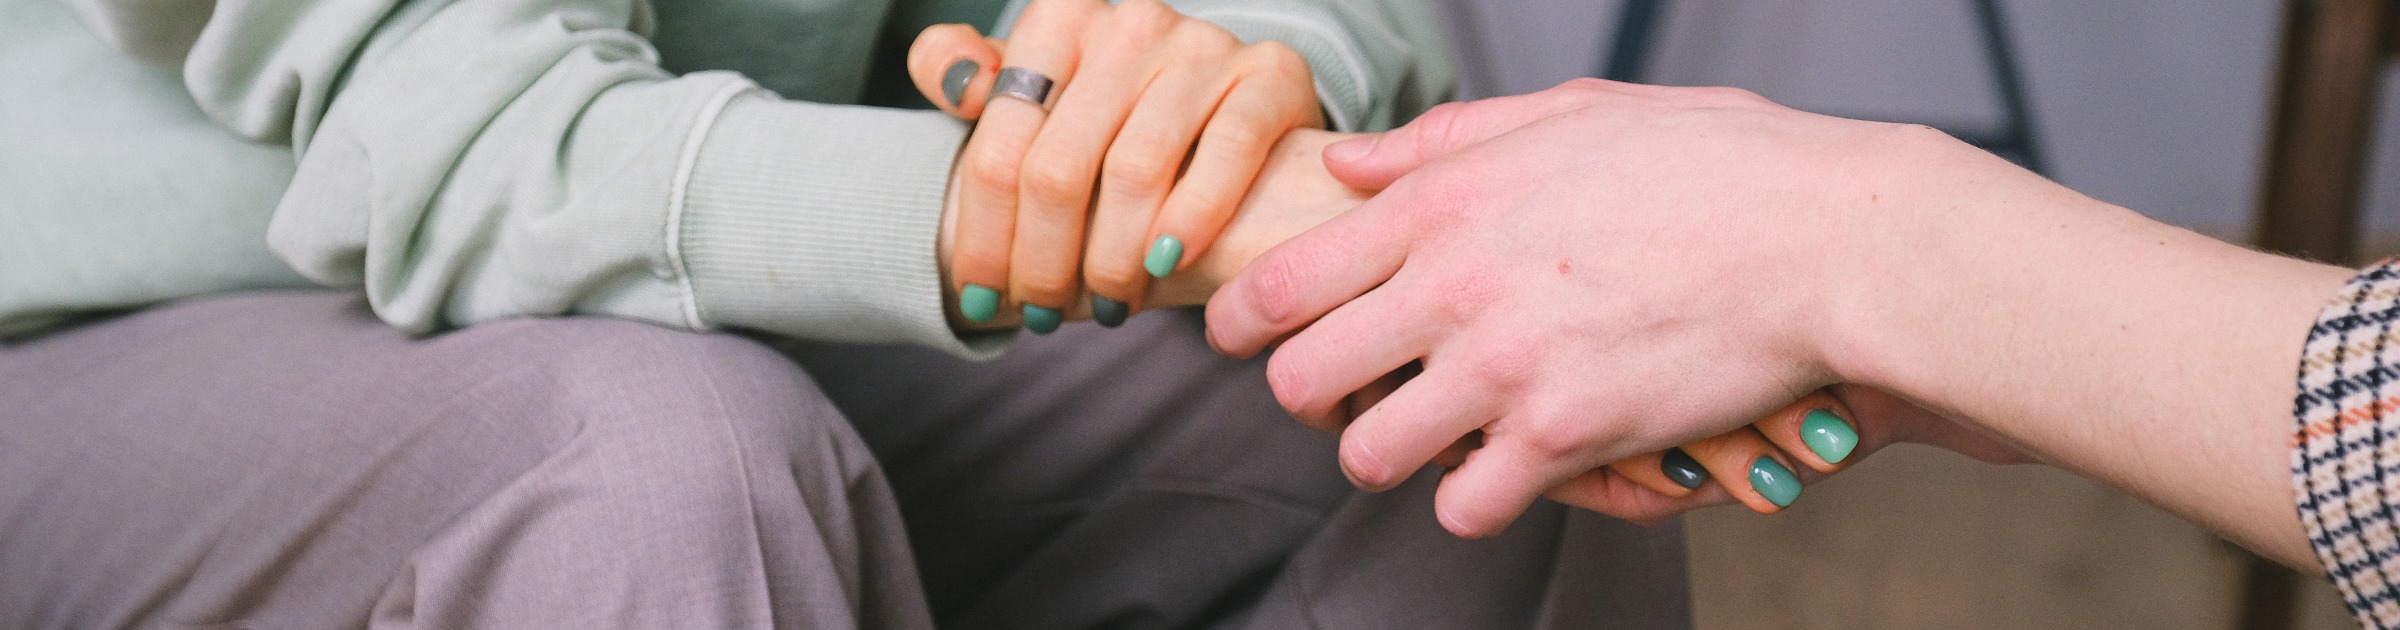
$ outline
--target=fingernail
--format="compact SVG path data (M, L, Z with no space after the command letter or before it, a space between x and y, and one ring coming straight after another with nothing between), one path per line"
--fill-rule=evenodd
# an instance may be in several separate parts
M1163 278L1172 273L1183 255L1183 243L1173 235L1161 235L1154 243L1145 257L1144 268L1153 278Z
M959 292L959 310L970 322L983 323L990 321L997 313L1000 297L996 290L981 285L967 284Z
M1804 443L1816 454L1828 463L1839 463L1852 453L1857 445L1858 437L1854 429L1829 410L1817 409L1807 413L1800 428L1800 435Z
M1371 152L1381 135L1374 135L1349 139L1334 143L1325 149L1324 155L1327 160L1341 162L1353 162L1364 158Z
M1687 453L1679 448L1673 448L1665 452L1660 463L1662 473L1679 486L1695 490L1701 487L1707 480L1709 475L1705 468Z
M1770 457L1762 456L1754 462L1750 472L1750 479L1752 487L1768 500L1779 507L1787 507L1797 499L1802 490L1802 484L1790 470Z
M948 68L941 82L942 92L950 107L957 107L961 104L970 81L979 73L980 64L972 60L959 60Z
M1022 311L1024 324L1027 329L1037 334L1048 334L1056 330L1061 323L1062 315L1059 310L1032 304L1024 304Z
M1129 307L1127 303L1111 299L1098 295L1092 295L1091 300L1091 311L1093 320L1103 327L1114 328L1124 323L1129 313Z

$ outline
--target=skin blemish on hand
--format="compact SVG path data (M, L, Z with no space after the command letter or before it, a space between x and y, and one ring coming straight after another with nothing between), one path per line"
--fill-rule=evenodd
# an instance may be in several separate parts
M1563 276L1571 274L1572 270L1572 264L1570 259L1562 259L1557 266L1558 273Z

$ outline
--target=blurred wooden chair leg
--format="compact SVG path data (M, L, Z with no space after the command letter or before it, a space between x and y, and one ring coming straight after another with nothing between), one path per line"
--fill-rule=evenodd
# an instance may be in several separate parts
M2357 248L2358 210L2380 72L2383 62L2389 0L2292 0L2288 7L2254 243L2264 249L2340 264L2351 264Z
M2291 0L2286 7L2283 41L2254 240L2262 249L2339 264L2357 263L2359 208L2381 68L2397 43L2390 37L2393 14L2390 0ZM2241 628L2252 630L2280 630L2292 627L2300 580L2314 579L2262 558L2252 557L2245 578Z

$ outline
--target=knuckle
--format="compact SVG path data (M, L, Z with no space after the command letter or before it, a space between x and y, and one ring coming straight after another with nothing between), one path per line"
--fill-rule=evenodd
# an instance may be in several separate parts
M1898 143L1935 142L1955 142L1954 138L1944 131L1928 125L1915 123L1896 123L1887 127L1887 140Z
M1171 146L1162 142L1154 142L1148 137L1121 138L1117 149L1112 149L1102 166L1103 184L1116 190L1142 198L1152 197L1168 188L1176 166L1164 152L1141 149L1147 147Z
M1120 0L1115 4L1111 17L1126 25L1153 26L1153 30L1171 25L1182 16L1160 0Z
M1415 139L1419 147L1430 146L1449 146L1453 138L1461 137L1468 121L1469 107L1468 103L1452 101L1440 104L1426 111L1409 125L1415 129Z
M1538 344L1530 343L1530 335L1504 337L1497 341L1481 344L1469 351L1464 367L1472 378L1489 388L1502 391L1513 390L1531 381L1538 372Z
M1243 156L1256 153L1259 147L1269 146L1283 131L1258 124L1245 124L1227 120L1225 124L1212 123L1207 127L1201 145L1209 147L1223 147L1219 151L1222 155Z
M1164 39L1170 48L1178 52L1178 61L1194 63L1210 59L1222 59L1240 43L1227 31L1211 23L1195 19L1185 19L1169 30Z
M1120 52L1142 50L1152 45L1157 34L1165 29L1170 22L1157 16L1158 11L1143 9L1152 3L1127 2L1117 6L1105 19L1093 21L1086 25L1084 36L1086 41L1101 42L1104 47Z
M1306 413L1311 402L1308 390L1308 377L1302 364L1304 352L1287 350L1270 355L1265 372L1265 377L1275 397L1284 410L1296 417L1311 418L1311 414Z
M1303 299L1300 272L1295 261L1289 255L1270 258L1257 264L1254 270L1255 306L1259 319L1277 330L1285 330L1297 325Z
M1227 191L1219 187L1203 186L1185 186L1176 190L1170 204L1162 210L1162 219L1180 224L1194 222L1199 217L1217 217L1228 216L1224 209L1233 208L1238 204L1240 191Z
M1082 205L1076 202L1088 195L1090 185L1082 169L1074 161L1058 159L1029 159L1022 174L1022 194L1031 200L1049 205L1055 210L1063 212L1080 212L1080 208L1068 207Z
M1579 77L1566 82L1559 87L1562 89L1576 91L1606 91L1613 90L1615 86L1612 82L1602 79L1591 77Z
M1429 308L1433 308L1453 326L1460 325L1476 320L1503 297L1504 280L1501 274L1484 265L1477 264L1452 273L1434 282L1436 291L1429 295L1440 296ZM1503 333L1507 335L1516 335L1522 333Z
M1751 91L1739 88L1722 86L1692 87L1690 93L1702 101L1723 106L1742 106L1766 103L1766 99Z
M1421 236L1469 233L1460 231L1478 215L1472 210L1486 200L1485 191L1472 177L1443 177L1422 182L1409 192L1416 202L1402 207L1403 220Z
M1543 460L1571 459L1584 449L1587 441L1574 424L1555 416L1545 416L1528 423L1529 430L1521 438L1526 448L1537 457Z
M1251 45L1247 50L1249 70L1255 75L1272 82L1289 82L1306 83L1313 79L1304 57L1285 43L1270 40Z
M995 150L981 150L967 158L962 180L970 187L1012 196L1018 184L1018 160L1008 153Z

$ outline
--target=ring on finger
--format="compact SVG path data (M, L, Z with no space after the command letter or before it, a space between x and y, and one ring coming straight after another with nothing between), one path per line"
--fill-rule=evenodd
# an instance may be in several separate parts
M1051 78L1037 71L1020 67L1003 67L998 73L991 92L991 97L1008 96L1029 102L1047 110L1055 82Z

